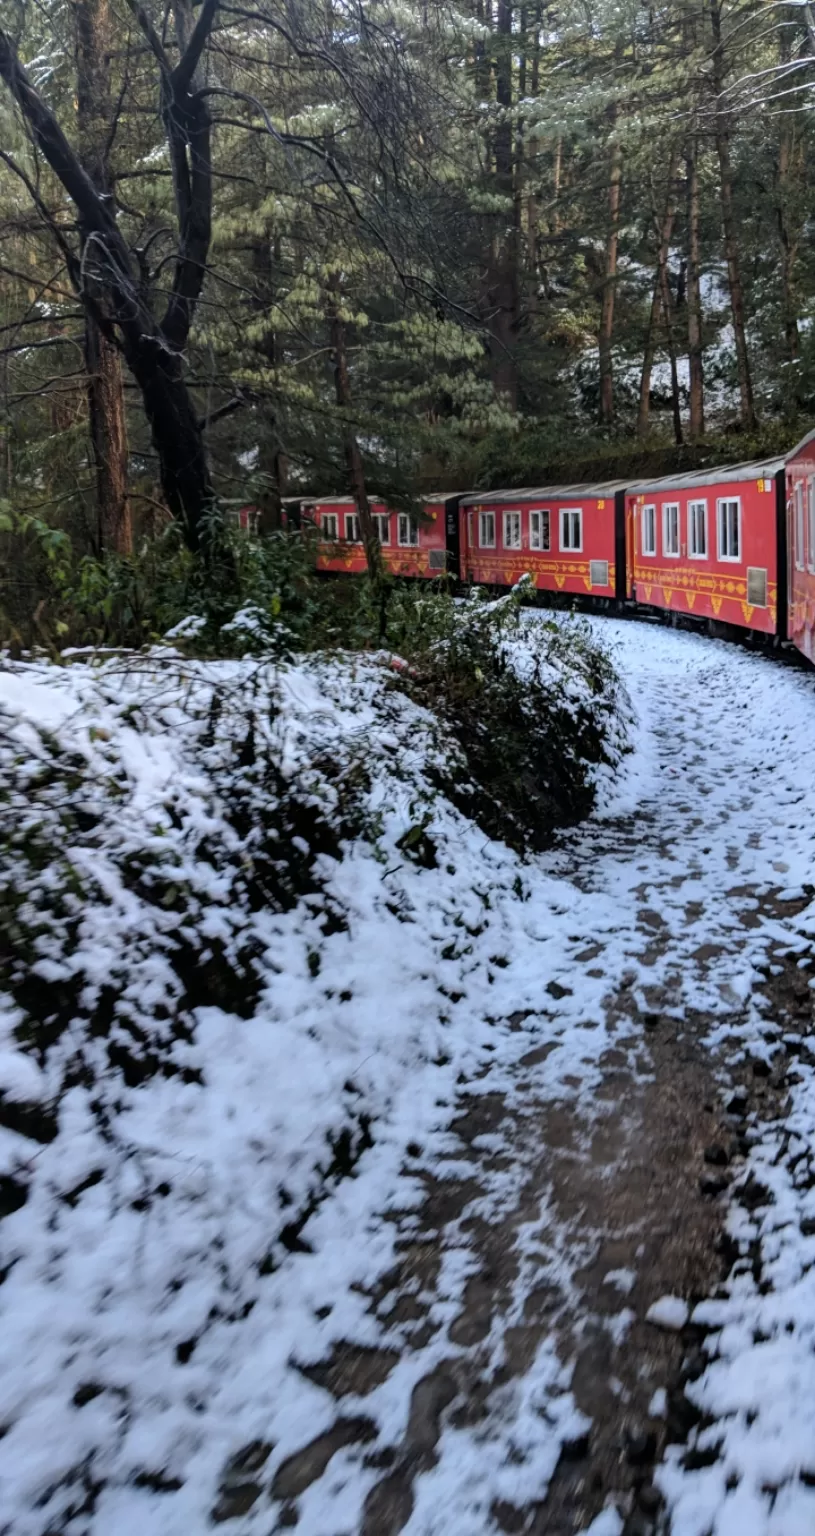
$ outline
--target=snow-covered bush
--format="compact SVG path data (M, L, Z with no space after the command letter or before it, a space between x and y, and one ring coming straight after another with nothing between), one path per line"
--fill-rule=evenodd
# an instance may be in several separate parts
M389 607L389 635L411 659L411 668L402 674L405 688L442 716L466 758L467 774L444 777L445 792L492 836L499 836L516 847L545 847L557 827L572 824L589 813L594 803L598 770L616 766L625 747L626 698L609 657L585 623L525 613L523 605L531 587L526 577L509 594L493 602L478 592L459 604L444 595L417 590L403 591Z
M0 1351L5 1505L22 1516L21 1536L85 1528L85 1486L106 1496L196 1499L194 1519L175 1514L178 1529L203 1530L215 1500L220 1454L253 1439L235 1419L235 1401L254 1414L257 1391L233 1385L252 1376L252 1335L275 1341L286 1362L299 1281L292 1285L290 1256L341 1232L377 1201L411 1140L437 1124L461 1074L494 1049L499 1030L520 1050L516 1010L534 1011L544 967L560 963L559 927L550 918L561 887L482 834L438 788L468 783L468 766L450 728L405 691L422 686L418 663L390 653L316 655L282 665L268 658L197 659L167 645L141 655L0 664L0 1186L6 1352ZM500 623L517 670L522 664L521 628ZM200 614L192 613L177 642L194 645ZM462 622L494 625L484 604ZM535 936L533 961L509 962ZM99 1529L121 1526L106 1505ZM313 1325L307 1286L301 1314Z

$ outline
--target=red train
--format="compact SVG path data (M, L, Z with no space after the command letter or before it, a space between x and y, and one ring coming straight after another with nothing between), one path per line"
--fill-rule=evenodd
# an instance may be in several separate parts
M460 496L429 496L424 503L421 517L409 513L391 511L380 501L371 501L371 511L379 538L384 562L393 575L411 578L437 578L448 572L457 575L456 544L453 530L447 521L457 522ZM349 496L298 502L301 515L316 524L322 536L318 554L318 569L328 572L353 574L365 572L366 564L356 503Z
M385 564L397 576L428 579L446 573L464 582L509 587L528 572L538 589L575 598L613 601L787 639L815 664L815 435L813 431L784 457L644 481L562 485L504 491L431 495L418 516L372 503ZM321 532L317 567L327 572L363 572L365 565L358 515L350 497L295 502L291 512L315 523Z

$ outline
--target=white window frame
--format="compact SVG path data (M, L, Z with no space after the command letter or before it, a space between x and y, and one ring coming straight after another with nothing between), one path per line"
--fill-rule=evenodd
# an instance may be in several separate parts
M339 539L339 521L337 512L325 512L320 515L321 534L323 539L328 542L337 542Z
M688 542L688 558L696 560L708 560L708 502L704 497L687 501ZM701 509L701 524L703 535L703 549L696 548L694 514Z
M530 509L529 520L529 546L531 550L546 552L551 549L551 508L542 508Z
M398 543L400 547L416 547L419 543L419 530L417 518L408 513L398 513Z
M799 479L795 481L793 497L794 521L794 556L795 568L800 571L805 570L805 497L804 482Z
M386 513L374 513L372 516L373 523L381 546L386 546L390 544L390 514Z
M643 557L652 558L657 556L657 509L655 504L643 504L641 511L641 552ZM646 534L647 525L646 520L646 514L650 514L650 520L652 536L649 547L647 547Z
M345 538L347 542L358 543L362 543L359 513L347 513L345 516Z
M717 498L717 557L720 562L742 564L742 510L740 497L729 496ZM738 552L734 554L724 553L722 534L724 530L723 519L723 508L735 505L737 509L737 532Z
M479 511L479 522L478 526L479 540L479 549L494 549L496 545L496 515L494 511L488 510ZM485 536L485 529L491 524L491 536Z
M674 559L679 559L681 554L681 521L680 504L676 502L666 502L661 505L662 519L662 548L663 558ZM669 548L668 532L669 524L669 517L675 513L675 524L676 540L674 548Z
M815 573L815 476L809 476L807 486L807 531L808 535L807 556L807 568L810 573Z
M520 550L522 546L522 520L520 511L513 510L503 512L503 546L505 550ZM510 527L514 527L514 535L510 537Z
M569 506L559 508L560 540L560 550L564 553L583 553L583 511L582 507ZM570 523L575 517L577 521L577 526L579 542L575 544L567 541L566 537L567 519Z

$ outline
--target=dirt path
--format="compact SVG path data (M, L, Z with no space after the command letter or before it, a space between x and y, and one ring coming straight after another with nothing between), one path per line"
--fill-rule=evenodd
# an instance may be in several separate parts
M421 1350L441 1340L439 1363L414 1386L402 1440L368 1458L378 1475L364 1505L362 1536L393 1536L404 1530L415 1508L415 1480L436 1465L442 1423L477 1434L509 1399L508 1385L523 1379L542 1344L554 1336L561 1358L575 1362L571 1390L592 1428L575 1430L543 1502L498 1496L488 1512L500 1530L571 1536L601 1510L609 1497L627 1514L630 1533L656 1531L660 1502L648 1474L666 1438L686 1431L682 1370L687 1341L643 1321L649 1305L667 1292L698 1299L710 1292L721 1273L719 1202L700 1190L700 1181L720 1173L704 1162L706 1149L732 1141L733 1129L723 1118L712 1058L696 1041L692 1023L678 1024L658 1011L666 989L655 986L643 1017L628 986L608 998L609 1027L620 1041L604 1055L595 1122L588 1127L572 1108L541 1103L533 1070L552 1048L533 1049L520 1063L514 1093L463 1101L451 1127L451 1161L467 1169L454 1178L420 1170L426 1196L418 1216L411 1211L399 1242L400 1264L370 1300L383 1325L402 1324L407 1345ZM327 1472L333 1450L371 1435L373 1427L357 1409L367 1384L378 1385L396 1361L396 1354L346 1349L309 1372L337 1398L339 1420L332 1436L323 1434L280 1468L273 1486L280 1529L296 1520L298 1495ZM469 1273L460 1310L449 1322L433 1309L444 1253L466 1254ZM642 909L637 933L649 961L656 963L668 946L656 913ZM490 1195L511 1171L517 1184L515 1201L491 1220ZM621 849L635 846L633 828L619 828ZM668 1408L655 1416L649 1406L662 1391ZM537 1265L530 1251L529 1231L534 1228Z
M262 1499L270 1502L270 1531L297 1526L359 1536L501 1531L574 1536L610 1505L620 1517L606 1531L641 1536L668 1530L667 1517L651 1474L667 1442L682 1442L697 1415L683 1389L705 1365L694 1330L668 1331L645 1321L649 1306L668 1293L691 1303L712 1293L732 1262L733 1250L723 1233L726 1193L746 1150L746 1099L771 1095L781 1080L715 1050L711 1025L723 1036L742 1027L753 997L736 973L768 910L783 920L789 906L770 897L749 866L773 831L778 804L752 781L732 719L716 734L726 688L712 662L676 679L669 699L658 675L651 679L650 711L663 782L637 818L593 824L566 842L551 863L582 892L616 900L620 921L609 950L595 940L575 956L572 992L583 974L606 977L605 1036L590 1107L565 1076L556 1094L543 1081L558 1043L549 1038L526 1052L514 1067L510 1086L493 1092L489 1060L474 1082L462 1084L441 1162L413 1144L406 1174L420 1197L386 1215L396 1228L396 1264L367 1291L373 1343L347 1340L321 1359L296 1366L335 1401L334 1421L277 1466L270 1484L249 1466L252 1446L226 1471L216 1518L230 1523ZM545 1003L551 1013L567 988L550 983ZM519 1032L528 1020L520 1015L508 1024Z

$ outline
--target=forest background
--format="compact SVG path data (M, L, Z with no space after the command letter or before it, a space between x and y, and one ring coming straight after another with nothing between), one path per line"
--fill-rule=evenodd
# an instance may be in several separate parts
M214 521L256 507L262 531L279 527L286 497L338 491L406 506L428 491L648 473L779 450L795 439L815 411L815 262L813 258L815 22L808 4L742 0L512 2L508 0L263 0L245 5L219 0L46 0L39 5L3 2L0 42L0 480L6 546L0 598L9 613L33 599L20 591L19 534L32 535L44 560L125 558L174 527L188 552L206 551Z

